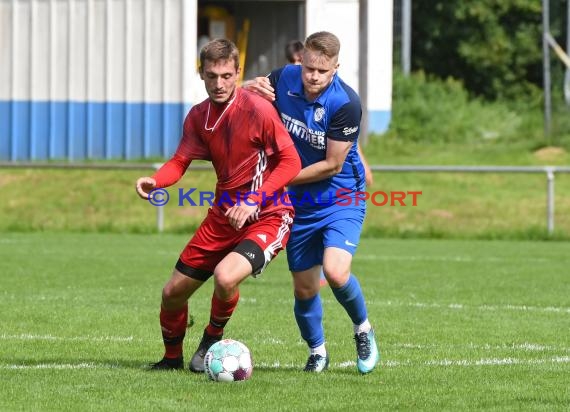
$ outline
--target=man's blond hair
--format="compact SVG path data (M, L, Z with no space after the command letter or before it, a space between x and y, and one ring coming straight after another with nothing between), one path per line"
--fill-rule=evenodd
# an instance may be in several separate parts
M312 34L308 36L305 42L305 48L313 51L317 51L321 53L330 59L338 59L340 48L340 42L337 36L329 32L325 31L321 31Z

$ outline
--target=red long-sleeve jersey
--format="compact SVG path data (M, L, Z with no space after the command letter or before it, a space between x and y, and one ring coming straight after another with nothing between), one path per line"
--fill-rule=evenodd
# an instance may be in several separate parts
M153 175L158 187L166 187L174 184L182 177L193 159L210 160L216 172L217 180L214 207L221 207L222 212L239 200L243 202L244 196L247 192L256 192L258 195L249 195L250 199L260 204L260 215L277 207L283 207L292 210L283 188L300 172L301 162L290 136L279 118L275 109L269 102L258 96L241 88L236 88L234 96L226 104L218 105L208 99L192 107L185 119L182 137L174 156Z

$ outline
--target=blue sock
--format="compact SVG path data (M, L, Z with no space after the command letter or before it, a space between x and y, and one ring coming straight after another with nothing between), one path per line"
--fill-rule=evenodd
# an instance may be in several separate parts
M345 309L354 324L359 325L363 323L367 318L367 310L362 291L359 283L356 277L352 274L350 274L349 279L346 284L339 288L331 288L337 300Z
M299 299L295 297L294 311L295 317L303 339L305 340L310 348L314 348L324 343L324 332L322 322L323 312L321 300L318 293L314 297L304 300Z

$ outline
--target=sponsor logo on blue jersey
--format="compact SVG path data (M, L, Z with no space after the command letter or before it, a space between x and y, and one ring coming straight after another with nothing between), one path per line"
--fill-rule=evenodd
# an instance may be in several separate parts
M315 122L319 122L323 118L325 113L325 109L323 107L319 107L315 109L314 114L314 120Z
M346 136L348 136L352 134L357 133L359 128L358 126L353 126L355 127L345 127L342 132Z
M281 117L284 124L290 134L303 141L304 141L317 150L325 150L326 146L325 137L325 132L321 130L314 130L310 128L303 122L284 113L281 113Z

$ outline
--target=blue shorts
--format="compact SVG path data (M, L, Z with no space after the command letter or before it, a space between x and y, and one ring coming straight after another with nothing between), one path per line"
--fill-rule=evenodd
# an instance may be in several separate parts
M328 247L335 247L345 250L354 255L360 238L365 214L365 208L352 208L344 207L335 210L325 217L312 215L305 216L296 214L289 241L286 247L289 271L296 272L307 270L316 265L322 265L324 249Z

